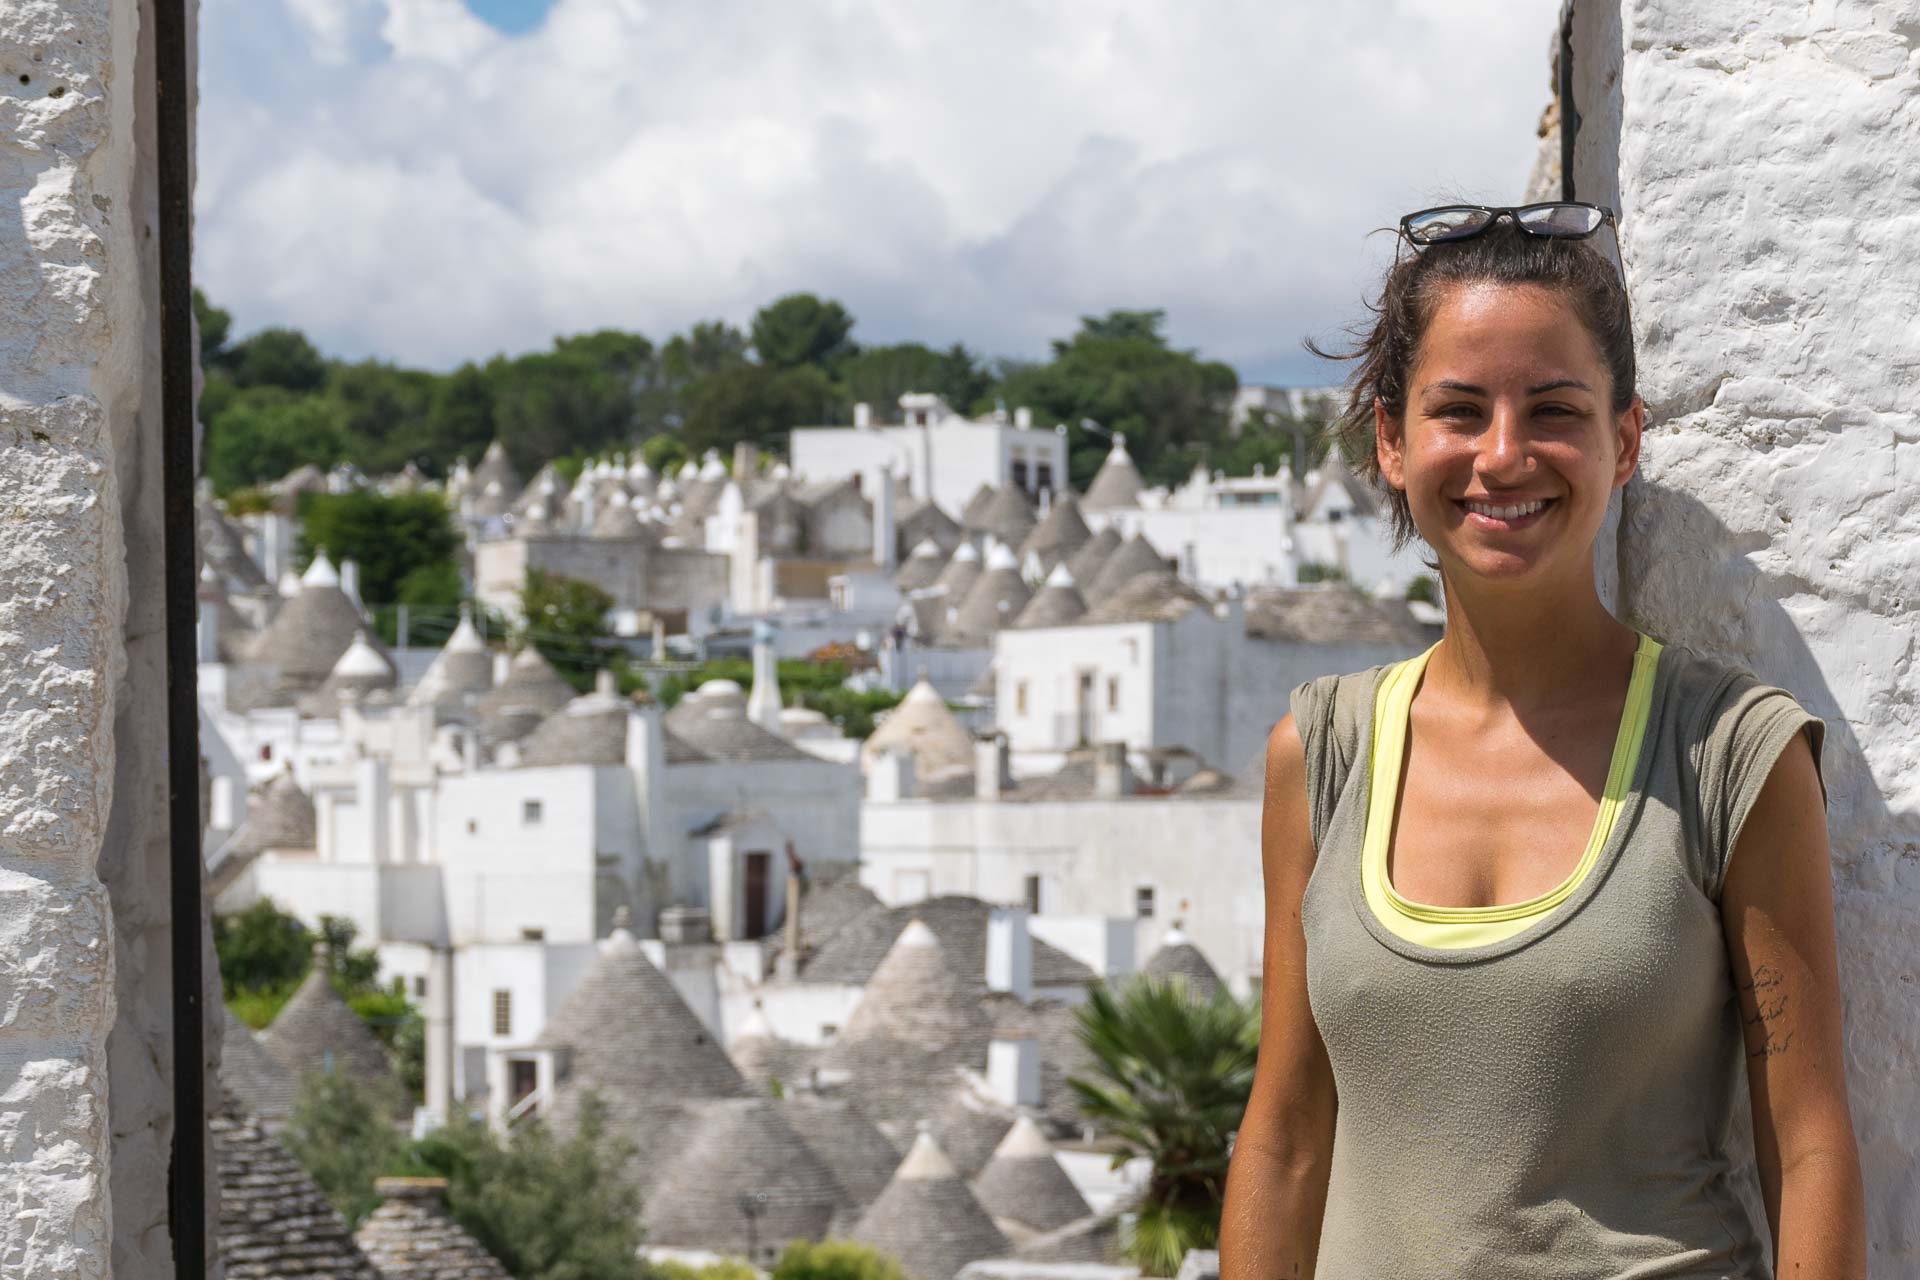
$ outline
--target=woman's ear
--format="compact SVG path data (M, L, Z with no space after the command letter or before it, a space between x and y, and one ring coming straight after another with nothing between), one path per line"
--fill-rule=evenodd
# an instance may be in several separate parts
M1374 401L1376 436L1376 454L1381 473L1388 485L1395 489L1404 489L1401 431L1397 422L1388 414L1382 401L1377 396Z
M1616 420L1617 461L1613 485L1617 488L1623 486L1636 471L1645 422L1645 404L1637 394L1629 406Z

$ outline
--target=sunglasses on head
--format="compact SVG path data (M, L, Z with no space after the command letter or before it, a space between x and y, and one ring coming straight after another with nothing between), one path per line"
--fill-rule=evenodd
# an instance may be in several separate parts
M1511 218L1517 228L1527 234L1549 238L1580 239L1595 235L1603 225L1617 225L1614 212L1605 206L1573 201L1554 201L1514 207L1496 207L1472 205L1445 205L1410 213L1400 219L1401 234L1411 245L1422 246L1470 238L1486 231L1503 217Z

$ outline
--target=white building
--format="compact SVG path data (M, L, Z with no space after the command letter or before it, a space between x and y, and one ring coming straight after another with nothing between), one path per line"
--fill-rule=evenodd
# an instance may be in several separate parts
M1032 496L1067 487L1066 437L1058 431L1035 428L1028 408L969 420L935 394L910 393L900 398L902 420L898 425L873 422L870 406L856 405L853 427L800 427L790 434L789 457L794 473L819 481L860 475L867 492L872 492L884 469L907 480L912 497L929 499L949 513L959 513L983 486L994 489L1010 486Z

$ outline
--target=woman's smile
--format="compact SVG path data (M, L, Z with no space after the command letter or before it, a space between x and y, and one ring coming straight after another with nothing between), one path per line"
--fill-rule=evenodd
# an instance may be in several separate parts
M1498 501L1471 499L1455 499L1454 504L1465 513L1465 523L1476 529L1493 532L1515 531L1539 523L1552 510L1557 498L1535 498L1531 499L1505 499Z

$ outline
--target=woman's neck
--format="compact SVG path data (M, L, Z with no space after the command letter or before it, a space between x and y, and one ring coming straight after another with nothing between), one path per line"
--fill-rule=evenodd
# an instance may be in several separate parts
M1630 663L1639 635L1613 617L1599 598L1592 577L1558 586L1531 586L1523 590L1458 582L1445 577L1446 632L1428 663L1423 683L1462 699L1525 709L1565 700L1569 692L1585 688L1597 681L1610 683L1621 666Z

